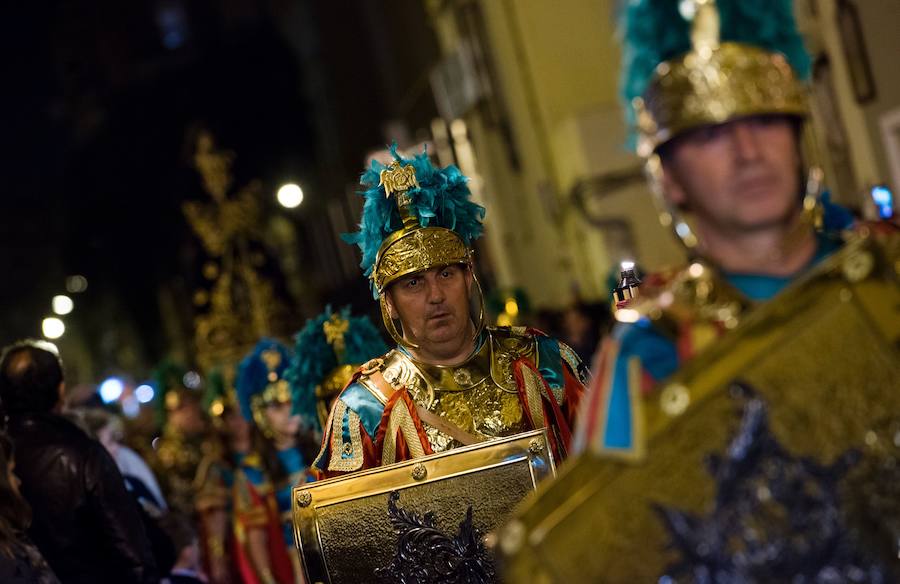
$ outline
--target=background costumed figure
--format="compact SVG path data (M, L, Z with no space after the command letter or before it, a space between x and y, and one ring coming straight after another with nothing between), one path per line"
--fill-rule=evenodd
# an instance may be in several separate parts
M235 498L234 509L240 539L246 541L253 566L260 582L284 584L304 581L294 547L291 514L291 487L313 480L307 463L315 453L314 429L302 421L315 419L315 412L294 413L290 386L284 376L292 357L288 347L274 339L260 340L252 352L241 361L235 385L241 412L246 420L252 423L253 451L244 457L235 476Z
M239 529L234 510L236 474L240 472L244 458L251 452L251 425L241 414L235 389L227 380L234 378L234 374L226 375L217 367L207 376L204 406L212 421L212 431L221 445L216 452L204 457L197 472L198 491L195 504L200 515L201 533L207 574L213 584L221 582L257 582L254 568L250 560L245 534Z
M360 365L386 352L387 347L378 330L367 316L351 316L350 307L346 307L339 312L332 312L330 305L322 314L308 321L296 338L293 358L285 376L291 386L295 410L300 416L307 416L303 423L315 429L320 437L333 404ZM315 417L309 417L309 412L315 411Z
M209 435L208 421L202 408L202 396L199 390L187 388L184 383L187 369L171 361L163 361L154 374L158 398L156 402L162 433L155 446L155 454L151 459L151 465L160 481L170 508L188 518L197 518L196 497L200 486L197 473L200 463L206 456L218 456L218 444Z

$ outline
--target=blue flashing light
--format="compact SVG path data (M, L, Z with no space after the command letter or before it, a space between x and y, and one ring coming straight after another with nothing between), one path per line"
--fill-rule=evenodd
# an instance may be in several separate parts
M892 218L894 213L893 208L893 195L890 189L884 185L877 185L872 187L870 193L880 219L888 219Z

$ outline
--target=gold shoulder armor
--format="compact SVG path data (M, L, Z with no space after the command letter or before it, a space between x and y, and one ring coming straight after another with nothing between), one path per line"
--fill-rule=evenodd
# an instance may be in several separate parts
M508 391L516 391L517 388L512 365L517 360L524 357L532 361L537 366L538 355L536 338L523 327L488 327L487 331L491 345L491 377L499 386Z
M401 351L394 349L385 355L383 364L382 375L387 383L389 383L396 392L405 387L410 389L418 386L423 383L422 376L417 367L407 355Z

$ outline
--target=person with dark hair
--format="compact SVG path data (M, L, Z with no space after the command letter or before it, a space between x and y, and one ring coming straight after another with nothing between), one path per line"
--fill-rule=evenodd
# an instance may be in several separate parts
M241 414L233 384L228 380L232 377L230 368L218 367L208 373L204 401L205 407L212 421L212 425L219 448L206 453L198 469L195 482L198 486L195 501L198 517L201 556L204 562L204 570L212 584L229 584L233 582L245 582L251 584L256 581L255 571L248 552L246 540L243 536L234 513L233 496L235 478L246 456L250 453L252 440L251 425Z
M161 584L205 584L207 581L201 569L200 550L197 534L190 520L176 511L172 511L162 521L162 527L175 546L176 558L174 564L166 577L162 579Z
M241 412L246 420L252 423L252 451L244 458L235 476L234 507L235 517L240 529L246 534L247 551L256 573L257 580L263 584L289 584L302 581L302 570L295 550L291 517L291 487L313 480L309 466L317 444L308 425L294 408L292 392L285 374L290 364L291 354L288 347L274 339L261 339L239 365L235 386ZM315 415L313 410L307 418Z
M125 582L144 583L157 582L156 566L136 507L113 460L102 445L89 437L73 423L61 415L64 378L62 362L55 346L47 342L26 340L7 347L0 357L0 400L8 420L8 432L18 452L17 472L22 484L22 494L33 510L33 518L28 533L61 581L76 583Z
M19 481L14 472L13 444L5 434L0 433L0 581L9 584L58 584L59 580L47 564L46 561L25 533L31 521L31 511L27 503L23 500L19 490Z

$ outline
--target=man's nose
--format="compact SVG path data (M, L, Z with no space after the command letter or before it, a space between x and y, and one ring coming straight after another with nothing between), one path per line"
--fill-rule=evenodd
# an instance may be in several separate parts
M746 121L737 121L731 125L731 135L734 151L737 157L742 160L754 160L760 156L759 136L755 130L755 126L751 123Z
M437 280L437 278L426 278L427 294L427 299L429 303L436 304L442 303L445 299L445 294L443 289Z

